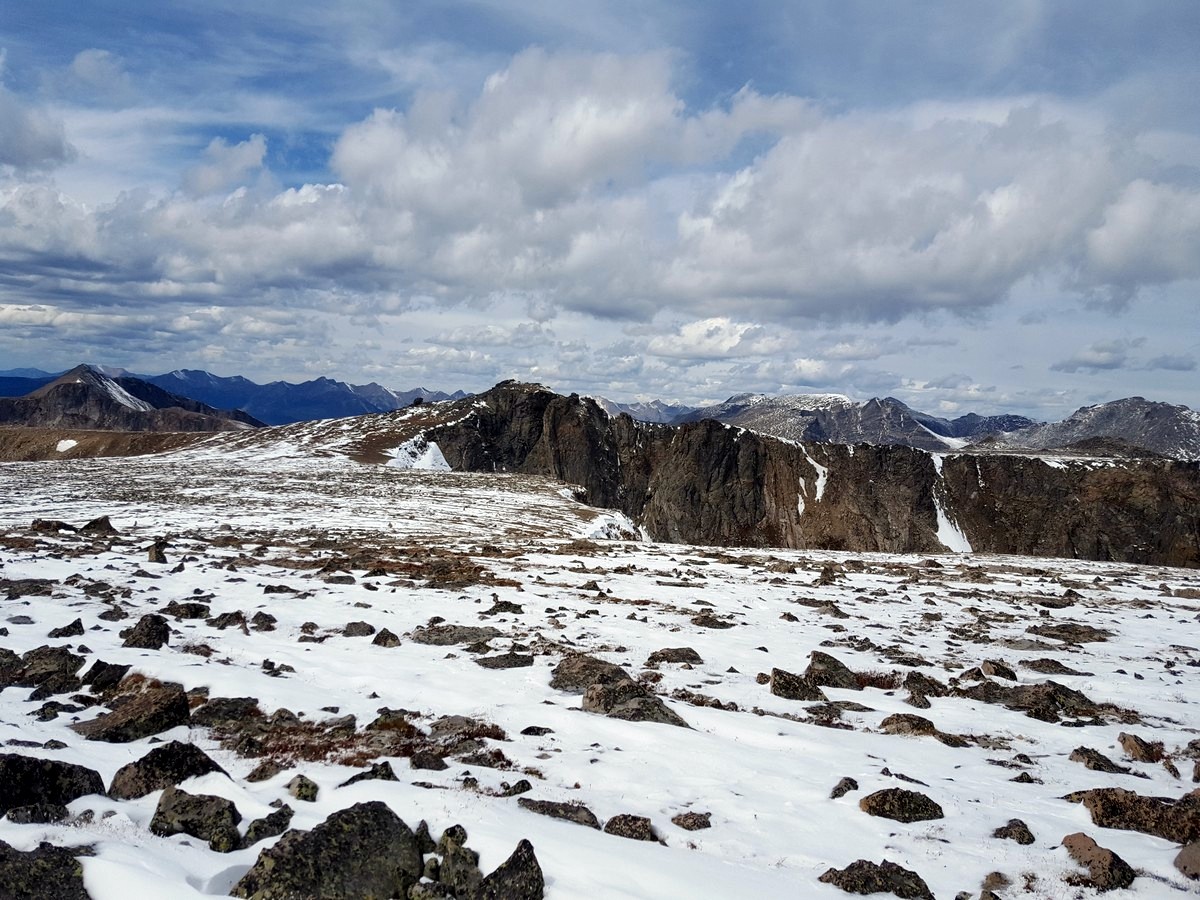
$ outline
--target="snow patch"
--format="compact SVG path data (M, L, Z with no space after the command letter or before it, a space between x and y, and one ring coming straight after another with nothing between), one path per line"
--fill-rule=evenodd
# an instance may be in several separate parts
M828 469L816 462L806 449L802 447L804 453L807 460L816 472L816 480L814 502L820 502L822 498L828 479ZM803 500L801 503L801 513L803 513ZM807 492L807 483L802 481Z
M118 384L110 379L101 379L101 385L113 400L123 406L137 411L148 412L154 409L152 405L133 396Z
M56 451L60 453L65 452L77 446L78 442L71 439L65 439L59 441L56 446Z
M390 467L431 471L453 471L436 443L427 441L422 435L408 441L387 453L390 458L386 465Z
M930 455L937 477L938 484L936 484L933 493L937 523L937 539L952 553L972 553L973 549L966 535L950 518L946 512L942 500L942 495L944 491L943 472L944 455L932 453Z
M971 440L942 435L934 431L923 424L918 422L919 427L944 444L949 448L955 450L960 449L970 444Z
M618 512L610 512L598 516L590 522L576 536L582 538L605 540L649 540L644 532L625 516Z

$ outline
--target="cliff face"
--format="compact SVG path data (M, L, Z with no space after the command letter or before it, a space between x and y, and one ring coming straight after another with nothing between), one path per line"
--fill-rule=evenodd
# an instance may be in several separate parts
M1153 459L1108 464L1046 462L1022 456L955 455L941 458L908 447L790 443L706 420L674 427L638 423L626 416L611 418L591 400L556 395L535 385L503 384L458 406L457 421L429 429L453 469L518 472L550 476L585 487L589 504L620 509L657 540L703 544L899 552L942 551L938 528L956 528L977 551L1200 566L1200 464Z

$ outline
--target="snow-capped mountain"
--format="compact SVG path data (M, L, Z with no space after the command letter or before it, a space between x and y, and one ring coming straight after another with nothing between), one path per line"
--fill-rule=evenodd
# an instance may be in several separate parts
M665 402L661 400L641 401L630 403L619 403L602 397L592 396L591 398L602 408L611 415L627 414L637 421L664 424L674 421L692 412L695 408L681 404Z
M1185 406L1149 401L1141 397L1130 398L1080 408L1062 422L1036 425L1005 434L987 442L988 450L1037 450L1069 447L1083 442L1116 441L1168 457L1180 459L1200 459L1200 413Z
M903 445L936 452L961 448L971 439L999 431L1035 424L1030 419L1010 415L987 417L969 414L950 421L914 410L895 398L874 398L865 402L854 401L843 394L794 394L775 397L759 394L738 394L720 404L693 411L675 419L676 423L713 419L786 439L845 444Z

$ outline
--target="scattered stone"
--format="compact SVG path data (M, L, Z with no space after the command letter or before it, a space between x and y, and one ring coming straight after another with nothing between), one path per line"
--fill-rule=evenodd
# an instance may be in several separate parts
M552 671L550 686L558 690L581 694L594 684L609 684L630 679L629 674L620 666L583 654L574 654L564 658Z
M231 891L232 896L243 898L319 897L334 900L368 897L408 897L408 891L422 876L423 862L417 839L411 829L382 802L373 801L358 804L335 813L309 832L290 830L273 846L262 851L254 865Z
M901 788L887 788L875 792L859 800L859 808L870 815L886 818L906 823L939 819L945 817L941 806L922 793Z
M578 804L530 799L525 797L521 797L517 799L519 806L532 812L542 815L565 820L599 830L601 826L595 815L585 806Z
M363 781L372 780L399 781L388 761L384 761L372 765L366 770L355 775L338 785L340 787L346 787Z
M241 839L240 849L245 849L263 840L283 834L287 829L294 814L294 810L289 806L285 804L278 809L264 817L252 821L248 827L246 835Z
M701 656L693 649L689 647L681 648L664 648L650 654L645 665L649 666L663 663L700 665L704 662Z
M67 625L57 628L51 630L47 636L52 639L59 639L71 637L80 636L84 634L84 628L80 618L76 618L74 621Z
M44 804L64 805L82 796L93 794L104 795L104 785L98 772L80 765L12 753L0 754L0 817L14 808Z
M711 812L702 813L694 812L687 812L678 814L671 819L672 823L681 828L688 831L693 831L711 828Z
M997 660L985 660L979 667L980 671L986 676L994 678L1000 678L1012 681L1017 681L1016 673L1004 662Z
M1091 815L1094 824L1101 827L1135 831L1157 836L1174 843L1185 844L1200 840L1200 791L1193 791L1174 801L1141 795L1121 788L1100 788L1067 794L1065 800L1082 803Z
M57 803L40 803L31 805L15 807L8 810L7 817L9 821L18 824L49 824L64 821L69 815L69 811L65 805Z
M114 776L109 789L109 796L115 799L126 800L139 798L158 790L177 785L186 779L216 772L228 774L203 751L193 744L172 741L153 749L142 758L119 769Z
M1020 819L1009 819L1007 824L996 829L992 832L992 837L1000 839L1012 840L1021 845L1029 845L1034 843L1035 838L1028 826Z
M843 663L831 655L819 650L813 650L810 655L810 662L804 674L805 680L815 686L854 690L862 690L855 673Z
M307 802L315 802L319 792L319 786L310 779L303 775L296 775L286 784L286 789L291 796L300 801Z
M1110 774L1129 774L1131 770L1126 767L1120 766L1101 753L1093 749L1081 746L1075 749L1069 756L1069 760L1081 763L1088 769Z
M421 644L439 646L461 645L484 641L501 636L501 631L489 626L468 626L444 624L416 628L410 636L413 641Z
M382 628L375 636L372 641L372 645L388 648L392 648L400 646L401 642L397 635L386 628Z
M172 785L163 791L150 825L151 832L164 837L179 834L186 834L208 842L210 849L224 854L238 849L241 839L237 829L242 817L233 803L225 798L209 795L192 795Z
M630 839L644 841L658 841L659 837L656 833L649 818L630 814L619 814L609 819L605 824L603 831L608 834Z
M1101 893L1130 886L1136 877L1134 870L1120 857L1112 851L1098 845L1092 838L1081 832L1077 832L1063 837L1062 844L1076 863L1088 869L1088 883Z
M594 684L585 691L582 704L584 710L627 721L660 723L688 728L688 724L659 698L642 685L627 678L619 682Z
M78 723L70 726L73 730L87 739L113 743L125 743L152 736L177 726L190 724L190 716L187 696L180 686L162 686L150 688L126 701L116 710L92 720Z
M121 636L125 639L122 646L129 648L157 650L168 644L170 636L170 627L167 621L163 616L155 614L146 614L131 628L121 632Z
M347 624L343 630L343 635L347 637L363 637L375 634L376 630L374 626L364 621L355 621Z
M1162 742L1148 742L1135 734L1122 732L1118 736L1118 741L1127 757L1134 761L1154 764L1164 760L1164 746Z
M815 685L810 682L803 676L795 674L779 668L772 668L768 681L770 693L784 699L806 702L811 701L824 701L829 698Z
M850 792L859 790L859 786L857 781L850 777L842 777L831 791L830 795L830 799L838 799Z
M820 882L833 885L848 893L860 894L891 893L905 900L934 900L934 896L924 881L916 872L904 868L885 859L878 864L860 858L841 870L830 868L818 878Z
M1181 849L1174 859L1174 865L1185 877L1195 880L1200 880L1200 842L1192 842Z
M82 866L76 856L91 855L90 849L56 847L43 841L37 849L29 852L19 851L0 840L0 896L8 900L91 900L84 886Z
M510 652L494 656L478 657L474 659L475 663L486 669L505 669L529 667L535 663L532 655Z

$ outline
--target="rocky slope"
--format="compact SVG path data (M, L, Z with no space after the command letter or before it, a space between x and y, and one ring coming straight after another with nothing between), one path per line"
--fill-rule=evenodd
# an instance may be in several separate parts
M568 898L837 898L868 894L905 897L1158 898L1194 896L1200 875L1199 651L1185 639L1200 613L1200 573L1175 568L1011 557L929 556L716 548L583 539L598 515L549 481L522 475L402 471L304 451L333 448L340 424L265 443L261 433L211 437L192 449L159 456L0 466L0 698L0 896L14 900L239 897Z
M925 553L951 545L959 549L1200 566L1200 464L1161 460L1044 460L1019 456L937 455L901 446L848 446L789 442L707 420L673 427L637 423L626 416L611 418L592 401L558 395L539 387L508 382L465 403L438 406L448 424L422 428L455 470L508 471L544 475L582 486L588 503L621 510L655 539L687 543Z
M79 366L49 383L22 397L0 399L0 425L46 428L60 428L144 432L201 432L257 428L264 424L240 410L222 411L195 400L170 393L139 379L128 377L112 378L88 366Z

